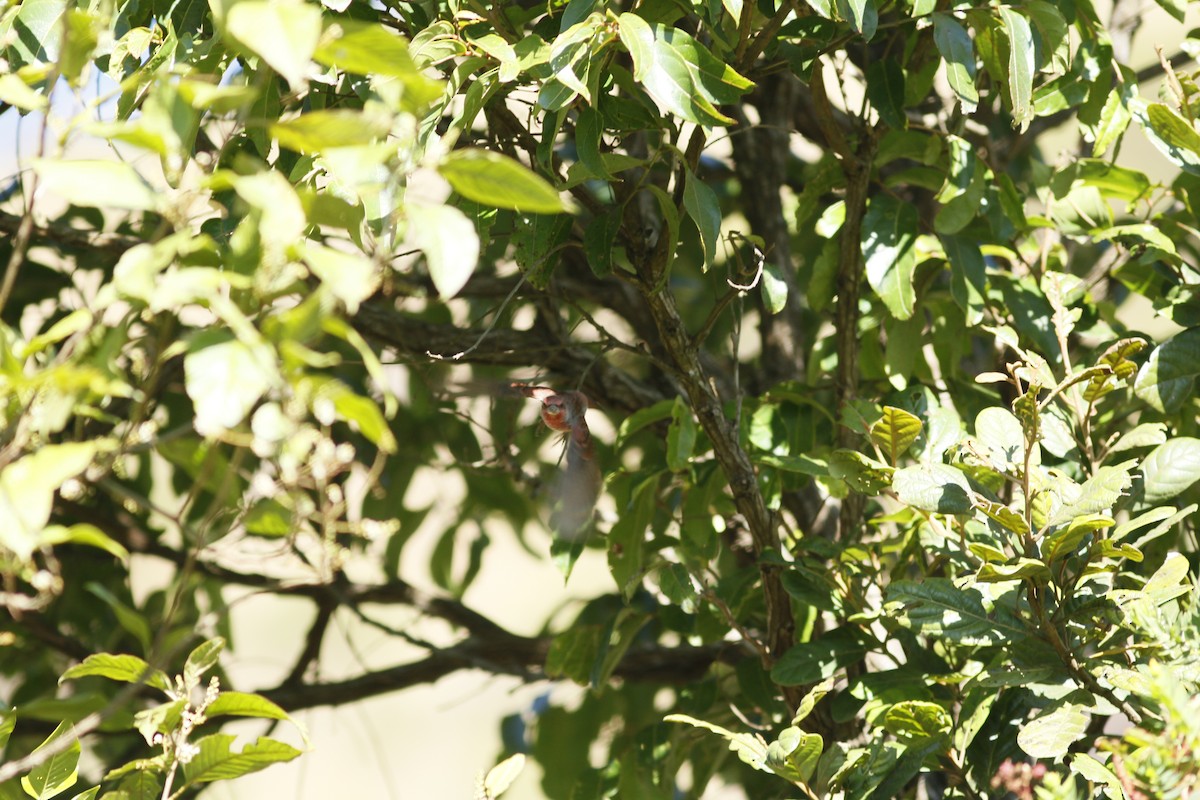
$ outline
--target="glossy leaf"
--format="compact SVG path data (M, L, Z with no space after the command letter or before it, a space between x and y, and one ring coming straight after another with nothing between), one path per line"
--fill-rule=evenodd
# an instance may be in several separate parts
M862 249L868 282L893 316L902 320L909 319L914 314L916 299L913 277L916 264L915 243L918 227L917 209L888 195L880 194L872 198L863 221Z
M896 465L899 459L915 442L922 432L922 423L920 419L907 411L889 406L883 406L883 416L871 426L870 432L871 440L882 449L892 465Z
M455 151L440 162L437 169L458 193L471 200L486 205L529 213L552 214L568 210L557 191L545 180L512 158L490 151L469 148Z
M697 427L691 410L682 399L677 397L671 411L672 420L667 435L667 464L669 469L677 472L687 469L690 463L695 445L697 433Z
M647 22L637 15L626 13L618 17L621 41L629 51L634 61L634 76L667 111L697 124L708 126L727 124L734 121L717 109L720 104L734 102L753 86L752 82L740 75L729 65L713 56L706 48L679 29Z
M36 766L26 775L21 778L21 786L29 796L38 800L48 800L74 785L78 778L78 764L81 753L81 749L78 738L74 738L68 747L48 757ZM64 720L33 752L35 754L56 744L61 739L74 736L74 727Z
M706 267L711 268L715 265L718 239L720 232L722 215L716 193L693 173L687 170L684 186L684 205L688 214L695 223L700 233Z
M934 25L934 40L940 54L945 63L947 80L958 98L964 113L969 114L974 113L979 101L979 95L975 83L977 69L974 46L968 32L959 21L949 14L935 12L932 16Z
M135 683L144 680L148 685L161 689L167 689L171 684L169 678L159 670L150 670L149 665L143 660L133 655L114 655L102 653L88 656L83 662L67 669L60 677L59 682L87 676L98 676L129 683Z
M1014 126L1023 131L1033 119L1034 111L1032 100L1033 77L1037 69L1033 33L1028 20L1024 15L1010 7L1000 7L1000 14L1009 43L1009 56L1007 82Z

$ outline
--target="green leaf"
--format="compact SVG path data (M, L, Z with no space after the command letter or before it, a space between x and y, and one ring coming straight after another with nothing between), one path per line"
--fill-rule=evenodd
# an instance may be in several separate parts
M57 525L50 525L43 529L40 539L43 543L53 546L64 544L78 544L97 548L105 551L124 562L128 562L129 553L126 548L93 525L86 523L78 523L68 527Z
M1158 411L1168 414L1174 414L1190 399L1194 398L1194 388L1197 377L1200 373L1200 328L1191 328L1180 333L1154 349L1139 371L1134 386L1135 394Z
M210 329L195 337L184 359L185 387L195 407L195 430L204 437L218 436L239 426L259 400L280 381L275 351L266 342L246 343L224 331Z
M517 753L501 762L491 769L484 778L484 789L489 800L496 798L509 788L523 769L526 757L521 753Z
M1166 424L1159 422L1153 423L1142 423L1123 434L1110 448L1110 453L1116 453L1148 447L1154 447L1167 442Z
M987 188L984 163L976 156L974 147L969 141L957 136L947 137L948 150L947 174L945 182L939 190L936 198L942 205L934 220L935 230L940 234L954 234L960 231L979 215L979 210Z
M311 112L283 121L270 123L268 130L281 146L305 154L316 154L331 148L370 144L386 136L391 129L391 121L385 113L345 109L328 109Z
M303 249L305 261L312 273L316 275L335 297L343 303L348 313L356 314L362 302L378 291L381 280L379 265L361 253L338 250L307 240Z
M142 647L143 652L150 652L153 638L149 622L144 615L134 608L130 607L100 583L90 582L85 585L86 590L104 602L112 611L122 629L134 636Z
M320 63L363 75L373 75L399 78L405 87L404 104L410 110L416 111L438 98L442 91L439 84L425 76L413 61L406 42L393 31L377 23L366 23L340 17L326 31L313 56Z
M898 621L915 633L944 638L961 644L986 646L1019 640L1026 635L1024 626L1010 615L990 613L984 602L984 597L978 589L960 589L946 578L929 578L921 582L903 580L892 583L887 590L888 604L900 604Z
M215 701L208 705L205 710L206 716L213 717L226 715L283 720L291 719L286 711L271 701L256 694L231 691L221 691Z
M67 669L59 678L59 683L80 677L97 676L129 683L137 683L145 677L145 684L165 691L172 686L167 675L159 670L150 671L148 663L138 657L130 655L116 655L101 653L88 656L84 661Z
M15 728L16 719L16 715L7 710L7 705L0 706L0 752L3 752L6 747L10 737Z
M274 499L266 498L255 502L246 513L242 519L242 524L248 533L266 537L283 537L289 535L294 529L293 513L286 507Z
M819 734L803 732L800 728L792 726L781 732L777 740L768 746L766 764L775 774L793 782L807 782L815 771L824 745L823 739Z
M70 800L94 800L97 796L100 788L99 784L73 796Z
M1003 564L989 562L982 565L975 577L977 581L985 583L997 583L1029 579L1039 584L1045 584L1050 580L1051 574L1049 569L1043 562L1033 559L1022 557L1011 563Z
M1185 556L1177 552L1173 552L1168 554L1163 563L1147 581L1142 591L1155 605L1161 605L1177 597L1190 592L1192 588L1188 578L1190 567L1188 560Z
M608 560L609 568L614 580L624 596L628 598L640 583L643 571L646 546L645 535L652 518L657 497L658 475L645 480L635 488L630 503L609 532Z
M1085 753L1078 753L1073 755L1069 763L1072 772L1081 776L1089 782L1103 786L1106 795L1112 800L1125 800L1126 795L1123 789L1120 779L1107 767L1091 756Z
M177 729L188 706L188 701L184 698L177 698L137 712L134 716L134 726L149 745L153 745L160 736L170 733Z
M69 737L73 739L70 745L60 752L50 756L44 761L33 768L30 773L21 778L21 785L28 795L38 800L47 800L76 784L78 777L77 769L81 751L79 741L74 735L73 725L63 720L57 727L54 732L33 751L34 755L53 746L61 739Z
M1001 6L1000 13L1009 42L1008 85L1014 126L1024 131L1035 114L1032 100L1032 80L1037 68L1035 61L1035 45L1031 28L1028 19L1023 15L1010 7Z
M892 485L894 469L856 451L842 449L834 452L829 463L829 475L845 481L854 491L871 496L877 495Z
M13 106L23 111L40 111L48 107L48 98L33 89L23 80L15 74L8 74L0 75L0 102Z
M654 423L672 417L675 406L675 401L669 399L660 401L652 405L638 410L623 420L618 429L616 444L618 448L623 447L634 433Z
M185 663L183 675L187 685L195 685L205 673L217 664L219 656L225 645L225 640L219 636L202 643L192 650Z
M101 442L94 440L89 442L68 443L42 446L34 452L8 464L0 470L0 544L22 561L27 561L42 543L42 531L50 517L55 492L67 481L85 470L100 449Z
M314 414L321 418L333 412L332 416L351 424L381 450L387 453L396 453L397 443L384 416L374 401L353 391L340 380L311 376L298 381L296 389L308 397Z
M681 30L655 23L651 24L631 13L623 13L618 18L620 39L632 56L634 64L634 76L666 111L706 127L733 123L732 119L721 113L716 106L725 103L733 103L754 85L723 61L713 56L707 49Z
M1024 517L1019 513L1003 503L979 498L974 501L974 506L986 516L996 522L1009 531L1022 536L1031 533L1030 529Z
M979 98L975 83L977 69L974 46L966 29L959 21L949 14L943 13L933 13L934 40L940 54L945 63L947 80L959 100L964 114L972 115L978 106Z
M685 170L684 199L685 210L695 223L700 233L706 269L714 266L717 253L717 244L720 233L722 216L716 193L690 170Z
M1091 514L1074 518L1067 524L1046 535L1041 544L1041 549L1044 559L1049 562L1069 556L1086 536L1096 531L1115 526L1115 520L1108 516L1100 514Z
M938 463L916 465L897 470L893 476L892 483L893 488L902 502L924 511L948 514L966 514L971 512L970 487L962 471L952 466Z
M916 264L915 244L919 227L918 213L915 207L886 194L876 194L871 200L862 224L862 249L868 282L895 318L903 320L909 319L914 314L916 298L912 279Z
M1160 103L1150 103L1139 116L1142 120L1151 142L1165 155L1177 165L1192 174L1200 173L1200 134L1190 122L1173 109Z
M907 118L904 111L905 101L905 75L900 65L891 59L881 59L870 62L866 71L867 89L868 99L882 121L892 128L901 129L907 126Z
M882 449L892 465L896 465L900 456L907 452L920 435L922 430L922 423L920 419L907 411L890 406L883 406L882 417L871 425L870 434L872 441Z
M1026 754L1035 759L1057 759L1067 754L1072 744L1082 738L1086 734L1090 716L1086 707L1075 704L1065 704L1025 724L1017 734L1017 743Z
M455 296L475 271L479 259L480 243L473 223L459 209L449 206L407 205L408 239L418 248L424 252L430 276L439 294L445 299Z
M295 88L304 86L310 68L310 63L322 31L322 16L320 7L295 0L286 3L281 0L242 0L229 8L225 21L227 30L247 52L256 55L288 81Z
M1188 4L1187 0L1156 0L1158 5L1181 24L1185 23L1186 19L1186 13Z
M554 214L568 210L558 192L544 179L514 159L499 153L473 148L464 148L450 153L438 165L438 171L460 195L481 204L528 213Z
M10 30L6 24L0 27L6 35L4 40L7 51L6 57L14 61L16 66L55 62L59 57L62 40L61 29L61 19L68 4L64 0L25 0L20 5L12 19Z
M846 627L841 627L810 642L794 645L779 658L771 670L771 679L777 684L786 686L811 684L830 677L842 668L862 660L868 650L867 645L856 631Z
M276 763L287 762L301 755L301 751L284 743L260 736L253 744L248 744L239 752L234 752L231 747L238 737L228 734L215 734L203 738L196 742L200 751L191 761L183 765L185 785L235 778L258 771Z
M664 717L664 721L684 723L716 733L728 741L730 750L734 751L744 763L748 764L754 768L766 772L772 771L766 766L767 752L767 744L759 737L746 733L735 733L717 725L682 714L671 714Z
M697 426L690 407L680 397L676 397L671 411L672 421L667 433L667 467L676 473L689 468L697 436Z
M1130 471L1134 462L1127 462L1121 465L1100 467L1082 486L1078 498L1059 509L1050 520L1050 524L1055 525L1067 523L1076 518L1108 511L1127 493L1132 484L1132 478Z
M783 471L807 475L813 477L827 477L831 474L829 466L826 462L804 455L791 456L791 455L755 454L751 456L755 463Z
M1144 478L1144 498L1146 503L1157 504L1174 497L1186 490L1200 479L1200 439L1189 437L1178 437L1164 443L1153 450L1140 465Z
M73 205L88 207L154 211L158 206L159 195L129 163L118 161L88 160L60 160L38 157L29 162L40 180L40 187L58 195Z
M1158 249L1169 255L1176 255L1176 248L1174 242L1155 226L1147 223L1132 224L1112 226L1098 232L1094 237L1096 241L1104 241L1117 240L1133 246L1143 246L1147 245Z
M600 113L594 107L589 106L578 109L575 127L575 143L580 162L596 177L605 180L612 180L613 176L605 163L600 150L603 128L603 124Z
M853 30L861 35L865 40L870 41L876 32L878 23L878 14L874 0L834 0L834 5L840 18L849 22Z
M907 700L894 704L884 716L883 725L889 732L903 739L921 739L941 737L949 733L953 722L950 715L942 705L930 701Z
M964 312L967 325L975 325L982 321L986 304L986 267L984 258L978 244L967 237L952 235L942 235L939 237L951 269L950 285L951 295L956 303Z

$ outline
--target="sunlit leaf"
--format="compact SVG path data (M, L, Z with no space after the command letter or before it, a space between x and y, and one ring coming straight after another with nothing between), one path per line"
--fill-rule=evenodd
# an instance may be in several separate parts
M551 214L568 210L557 191L544 179L513 159L495 152L469 148L456 151L445 158L438 166L438 170L458 193L469 199L482 204L530 213Z

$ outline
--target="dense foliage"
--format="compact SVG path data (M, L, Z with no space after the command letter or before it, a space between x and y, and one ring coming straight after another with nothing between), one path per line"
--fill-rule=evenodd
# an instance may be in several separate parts
M38 131L0 212L0 579L3 692L1 797L175 798L303 754L269 735L244 745L219 727L231 715L287 722L297 709L349 703L472 669L590 687L581 705L537 707L506 728L506 747L478 796L498 796L528 758L538 762L547 798L696 798L716 782L743 786L747 797L1175 798L1195 791L1200 757L1200 595L1195 587L1200 458L1195 381L1200 372L1200 91L1179 57L1134 72L1127 54L1143 15L1123 0L1103 19L1090 0L974 4L929 0L582 0L518 3L261 0L23 0L0 16L0 109ZM565 579L585 549L605 552L613 587L534 637L513 634L462 600L502 536L558 562ZM301 599L313 606L289 675L279 686L227 687L219 659L231 640L230 586ZM457 637L433 642L375 623L428 652L423 659L333 682L313 669L337 618L371 620L378 606L407 606L452 625ZM1164 185L1118 155L1127 131L1142 130L1179 176ZM444 527L423 571L402 554L428 519ZM165 589L134 593L130 566L151 561L174 570ZM532 395L569 447L561 465L545 454L547 432L513 382ZM592 445L575 391L617 432ZM1155 337L1132 326L1136 301L1153 308ZM71 149L90 140L107 155L83 160ZM1182 24L1183 0L1159 1Z

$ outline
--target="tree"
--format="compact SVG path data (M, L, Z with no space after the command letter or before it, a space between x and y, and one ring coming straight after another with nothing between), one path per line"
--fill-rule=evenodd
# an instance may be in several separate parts
M100 767L79 797L177 797L302 754L268 735L242 748L219 725L229 715L286 722L296 710L372 698L468 668L591 687L579 708L543 708L479 786L482 798L502 793L527 755L540 763L547 797L699 797L716 776L755 797L958 797L1185 797L1197 775L1200 608L1194 583L1200 450L1197 421L1200 146L1196 82L1177 57L1135 74L1127 53L1142 16L1124 1L1104 20L1090 2L973 5L915 0L510 3L223 0L204 3L22 1L3 14L0 103L38 130L36 149L6 191L0 296L0 562L4 583L3 797L72 795L82 750ZM569 572L588 548L605 552L614 587L538 637L515 635L463 600L497 537L515 537ZM230 585L305 600L314 612L289 676L277 686L229 687L219 657L230 642ZM311 670L340 616L372 621L379 605L411 607L453 626L457 638L427 643L421 659L331 682ZM401 553L437 498L417 496L430 466L466 486L423 575L401 569ZM1117 156L1127 128L1141 129L1179 174L1162 184ZM173 565L170 584L141 598L131 590L131 553ZM1140 295L1171 328L1156 340L1117 312ZM537 404L568 452L561 464L537 455L547 427L527 424ZM254 541L272 541L274 558L254 569L238 557ZM110 157L81 160L66 151L85 136L104 143ZM604 416L617 434L595 446L584 422ZM1042 151L1047 133L1073 137L1066 158ZM1167 79L1157 101L1138 91L1155 73ZM366 579L345 569L352 559L375 565ZM1185 4L1160 0L1182 24Z

